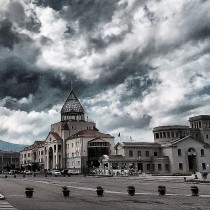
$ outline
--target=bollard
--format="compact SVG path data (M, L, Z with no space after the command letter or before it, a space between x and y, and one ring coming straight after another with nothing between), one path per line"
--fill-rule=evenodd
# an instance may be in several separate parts
M128 187L127 191L130 196L134 196L135 194L135 187L133 186L128 186Z
M186 182L186 177L184 177L184 182Z
M25 174L23 174L23 178L25 178Z
M7 178L7 175L5 175L5 178Z
M197 186L191 186L192 197L193 196L198 196L199 194L198 195L199 190Z
M62 188L63 196L65 197L69 197L70 190L65 186L63 187Z
M97 194L98 197L102 197L103 195L104 189L100 186L98 186L96 190Z
M26 198L32 198L33 196L34 189L30 187L26 187L25 190Z
M45 174L45 177L47 177L47 174Z
M158 189L159 195L165 195L166 189L166 187L162 185L158 186Z
M16 178L16 175L14 175L14 178Z

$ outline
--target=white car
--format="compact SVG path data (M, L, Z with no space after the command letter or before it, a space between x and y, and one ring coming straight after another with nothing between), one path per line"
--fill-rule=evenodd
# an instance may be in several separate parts
M52 175L55 176L61 176L61 172L58 170L52 170Z
M68 169L68 175L79 175L79 170L74 169L70 169L69 171Z
M32 175L32 172L30 170L26 170L24 173L27 175Z

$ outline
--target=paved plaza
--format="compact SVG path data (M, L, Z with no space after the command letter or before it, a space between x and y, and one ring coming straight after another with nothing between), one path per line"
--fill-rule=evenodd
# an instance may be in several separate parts
M170 209L174 210L187 209L210 209L210 185L207 183L197 183L185 182L183 177L163 177L147 175L143 175L138 177L95 177L87 176L55 177L39 175L35 177L27 176L24 178L19 174L15 179L12 175L5 178L1 174L0 181L0 193L5 196L5 200L0 200L0 210L2 205L8 205L7 209L31 210L32 209L42 210L51 209L63 210L68 209L101 209L99 210L108 209L144 209L151 209L166 210ZM34 187L34 198L26 198L24 190L26 186ZM167 191L165 196L159 196L157 188L160 184L166 186ZM127 188L130 184L136 187L136 196L129 196L127 192ZM199 196L191 196L191 192L190 187L196 184L199 188ZM70 190L70 197L64 198L62 194L62 186L67 186ZM102 186L105 191L103 197L97 197L96 190L96 186ZM191 177L187 177L187 179L191 179Z

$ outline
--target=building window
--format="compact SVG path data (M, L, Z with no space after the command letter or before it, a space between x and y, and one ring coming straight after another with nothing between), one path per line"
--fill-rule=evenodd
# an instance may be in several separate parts
M170 138L170 132L167 132L167 137Z
M174 137L174 132L171 132L171 137Z
M159 137L159 133L156 133L156 137L158 140Z
M205 170L206 170L206 164L204 163L202 163L202 169Z
M158 164L158 171L161 171L162 169L162 165L160 164Z
M61 152L61 145L58 145L58 152Z
M169 164L165 164L165 170L168 171L169 171Z
M74 153L72 153L72 157L74 157Z
M163 137L166 138L166 132L163 132Z
M30 153L28 153L28 157L30 157Z
M154 155L155 156L157 156L157 152L155 150Z
M183 155L181 153L181 149L178 149L178 156L179 156Z
M179 170L183 170L183 164L181 163L179 163Z
M152 171L155 171L155 164L152 164Z
M73 144L72 142L72 149L74 145Z
M133 151L131 150L129 150L129 157L133 157Z
M201 121L199 121L199 128L201 128Z
M206 134L206 139L208 139L208 134Z
M204 156L204 149L201 149L201 156Z
M137 154L139 158L141 155L141 151L138 151Z
M162 133L160 133L160 138L162 138Z
M146 164L147 170L148 171L150 171L150 164Z
M43 151L41 151L41 155L43 155Z
M56 152L56 145L54 145L54 152Z

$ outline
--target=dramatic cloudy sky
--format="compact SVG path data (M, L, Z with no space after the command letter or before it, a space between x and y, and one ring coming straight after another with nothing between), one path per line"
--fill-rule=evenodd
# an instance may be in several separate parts
M70 90L72 80L74 89L82 104L86 110L86 114L97 123L97 127L103 132L109 133L117 137L120 131L122 140L129 140L131 135L133 140L146 141L153 141L152 128L156 126L178 124L188 125L188 118L194 115L210 114L210 1L206 0L146 0L7 0L0 0L0 139L15 143L31 144L35 140L44 140L50 130L50 125L60 120L60 110Z

